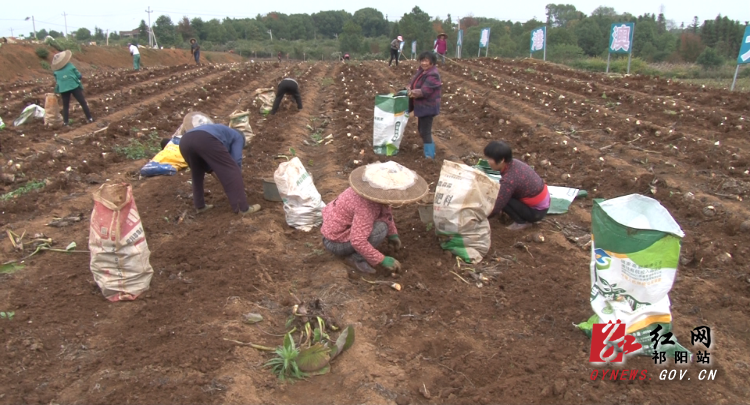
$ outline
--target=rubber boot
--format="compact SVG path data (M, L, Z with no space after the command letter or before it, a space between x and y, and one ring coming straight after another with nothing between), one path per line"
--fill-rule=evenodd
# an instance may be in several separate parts
M433 159L435 158L435 144L433 143L425 143L423 149L424 147L424 155L426 158Z

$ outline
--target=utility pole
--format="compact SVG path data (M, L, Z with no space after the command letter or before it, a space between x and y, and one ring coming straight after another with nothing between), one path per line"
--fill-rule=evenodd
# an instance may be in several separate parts
M65 35L66 39L68 37L67 22L67 15L64 11L63 15L65 20Z
M11 32L11 37L14 37L13 28L10 28Z
M149 37L149 47L151 48L153 47L152 36L152 29L151 24L150 15L153 11L154 10L150 10L150 5L146 11L148 13L148 17Z
M109 31L107 28L106 35L106 46L108 46L109 36L108 30Z
M26 16L25 21L27 21L30 19L32 20L33 28L34 39L38 39L36 31L35 26L34 16L32 15L31 17L27 17Z

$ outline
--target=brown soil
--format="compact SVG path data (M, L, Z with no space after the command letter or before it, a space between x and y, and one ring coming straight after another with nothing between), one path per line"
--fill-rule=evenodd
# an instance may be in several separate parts
M566 238L560 228L585 235L590 228L591 199L576 200L568 214L550 218L535 229L511 234L494 220L490 257L501 257L498 279L481 289L458 280L450 271L460 271L411 206L394 209L405 249L393 254L407 270L396 278L403 290L368 284L323 250L319 230L306 233L287 227L281 204L262 200L262 178L272 176L281 155L294 148L327 203L347 187L347 176L357 163L382 160L371 151L373 96L405 87L416 66L413 62L391 69L381 62L341 64L257 64L167 67L139 72L101 72L85 84L99 125L75 125L66 131L49 130L38 123L2 132L4 173L17 176L2 192L14 190L31 180L48 179L46 188L0 203L0 225L19 233L44 233L62 247L73 241L86 247L93 181L130 181L145 228L155 274L149 291L134 302L107 303L91 278L88 255L45 252L28 259L24 270L0 277L0 309L17 313L12 321L0 320L1 403L411 403L746 403L750 393L744 381L748 368L748 246L738 224L748 219L747 128L742 96L641 77L614 79L537 63L485 59L441 67L444 101L434 128L439 158L474 163L489 139L507 139L520 157L535 165L549 184L583 187L594 197L610 198L635 192L653 196L667 207L686 232L679 275L671 294L676 338L690 349L690 329L710 325L716 342L711 369L719 370L715 381L698 381L698 364L687 368L691 381L659 381L659 368L648 358L629 359L627 368L649 370L646 381L590 381L589 340L571 325L589 318L589 251ZM129 161L113 152L113 145L124 143L144 129L169 137L186 111L201 110L222 120L239 108L250 109L256 137L243 167L250 202L263 205L260 214L242 220L231 213L219 183L207 178L208 202L218 205L212 212L177 223L181 213L193 211L188 174L139 180L136 172L146 161ZM357 343L334 362L331 373L293 384L280 383L263 365L271 355L224 339L278 346L293 304L290 292L304 301L320 299L330 321L356 327ZM287 99L277 115L263 119L249 97L252 91L288 74L299 78L305 109L300 111ZM413 119L396 160L436 183L441 165L421 159L421 145ZM45 227L53 217L85 212L85 221L65 228ZM328 146L305 146L314 130L335 140ZM242 324L241 313L260 312L266 320L256 326ZM0 243L2 261L21 257L7 241ZM24 97L9 98L2 116L23 107ZM23 87L38 98L48 81ZM547 237L543 244L526 241L536 231ZM715 208L710 217L702 213L708 204ZM382 272L371 279L392 280ZM521 240L529 251L512 247ZM427 387L430 399L419 392Z
M39 79L45 79L51 75L51 71L42 69L41 60L35 53L36 48L43 47L48 50L49 55L45 60L51 64L52 56L58 51L51 47L46 45L14 44L4 44L0 49L0 81L2 90L22 90L26 86L36 84ZM74 51L71 62L85 75L103 70L120 68L132 70L132 57L126 47L102 46L90 46L82 45L80 52ZM177 49L164 49L158 50L141 48L141 67L145 69L184 64L195 64L194 60L189 50ZM207 64L239 62L245 60L239 55L221 52L201 52L202 62ZM15 82L9 86L5 84Z

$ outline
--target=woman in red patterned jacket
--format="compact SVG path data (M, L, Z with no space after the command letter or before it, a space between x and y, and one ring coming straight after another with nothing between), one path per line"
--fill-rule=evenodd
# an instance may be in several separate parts
M435 159L435 145L433 142L431 131L434 117L439 114L441 98L441 89L442 85L439 73L436 65L437 59L434 53L429 51L421 53L418 59L420 67L412 79L409 86L408 93L410 100L409 111L414 113L418 118L418 131L423 141L424 153L425 158Z
M383 254L376 249L385 239L397 249L402 246L389 204L404 204L419 200L427 194L428 186L425 180L412 171L394 162L372 164L355 169L350 176L350 186L333 201L326 206L322 212L323 220L321 231L325 248L332 253L345 259L348 265L363 273L376 273L374 266L380 265L392 272L400 270L401 264L394 258ZM375 180L384 179L387 186L378 186L376 181L368 182L367 176L373 177L369 173L375 173ZM389 188L398 185L398 180L402 180L403 187Z
M502 176L500 183L500 190L494 208L489 217L493 217L504 211L515 223L506 228L512 230L522 230L541 220L545 217L550 206L550 195L543 179L530 167L525 163L512 157L512 151L509 145L498 141L493 141L485 147L484 153L492 169L500 172Z

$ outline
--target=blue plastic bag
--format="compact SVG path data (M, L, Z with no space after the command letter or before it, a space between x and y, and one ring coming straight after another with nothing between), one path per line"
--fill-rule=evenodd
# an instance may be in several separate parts
M141 176L145 177L162 176L170 176L174 175L178 172L175 167L169 164L162 164L152 161L150 161L145 165L141 168L140 172Z

